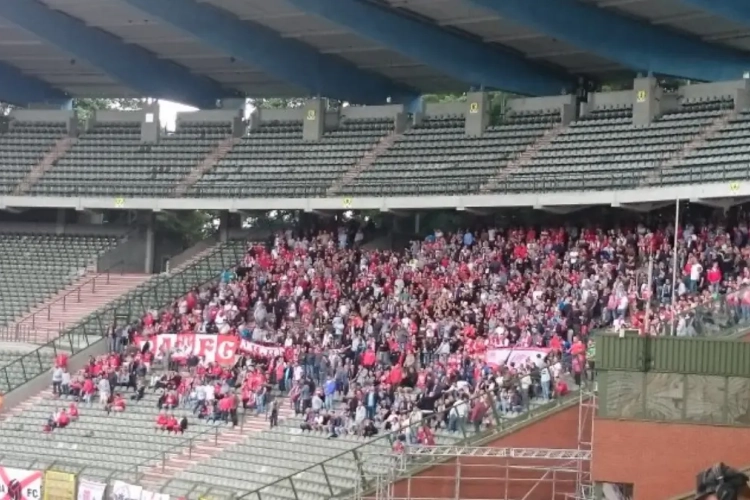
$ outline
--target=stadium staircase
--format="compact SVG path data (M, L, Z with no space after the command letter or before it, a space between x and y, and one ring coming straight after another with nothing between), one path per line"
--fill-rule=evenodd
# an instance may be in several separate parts
M73 137L65 137L58 140L52 148L48 151L37 165L33 167L31 171L26 176L16 187L11 194L14 196L22 196L28 193L29 191L43 175L53 167L56 163L78 140Z
M496 190L502 182L512 175L518 172L533 161L540 150L552 142L565 130L565 126L559 124L550 129L536 141L528 146L519 156L505 165L482 186L480 188L480 193L490 193Z
M77 323L90 314L129 292L150 279L150 275L142 274L126 274L89 272L75 282L33 309L27 314L10 325L10 331L16 331L18 339L28 343L44 344L59 336L68 327Z
M737 116L737 110L731 109L719 116L708 126L704 129L680 150L662 163L649 175L639 184L643 186L657 185L662 173L675 167L691 153L696 150L706 145L708 141L729 124L730 121Z
M174 189L174 195L177 197L184 196L193 185L206 173L210 170L230 152L241 140L241 138L235 137L227 137L220 142L201 162L197 164L185 178L181 180Z
M212 433L203 440L178 449L167 455L166 460L147 469L143 473L141 481L145 486L156 488L161 487L164 482L174 478L175 474L201 461L206 460L218 454L228 447L242 442L254 434L268 429L269 423L266 416L258 416L251 413L247 415L241 425L235 428L228 426L219 431L218 436ZM295 416L287 398L282 398L279 413L279 421Z
M343 189L349 185L363 172L372 166L381 154L388 150L403 134L395 132L382 137L375 146L362 157L359 162L348 170L326 190L326 197L332 197L341 194Z

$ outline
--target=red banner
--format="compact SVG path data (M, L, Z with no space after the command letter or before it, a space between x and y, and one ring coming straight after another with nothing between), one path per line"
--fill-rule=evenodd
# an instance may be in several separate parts
M283 355L284 347L276 345L266 345L227 335L195 334L190 333L186 334L162 334L149 338L141 336L135 336L136 345L142 347L147 340L151 342L151 350L154 354L171 350L174 357L195 355L204 358L208 361L223 364L233 364L238 354L247 354L254 357L271 358Z

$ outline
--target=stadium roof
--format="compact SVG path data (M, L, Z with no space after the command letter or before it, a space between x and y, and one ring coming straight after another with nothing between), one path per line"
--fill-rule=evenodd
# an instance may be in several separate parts
M648 73L705 81L738 79L750 68L750 2L743 0L3 0L0 4L0 100L21 104L32 102L63 102L71 97L160 97L208 109L221 97L297 97L320 95L361 103L406 102L424 93L462 91L472 88L500 89L527 95L559 94L562 89L573 89L581 78L599 81Z

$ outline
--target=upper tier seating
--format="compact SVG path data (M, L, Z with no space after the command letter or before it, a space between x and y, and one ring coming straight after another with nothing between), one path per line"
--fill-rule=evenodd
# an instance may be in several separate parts
M361 159L384 136L393 130L393 119L369 119L343 120L338 129L326 132L319 142L303 141L302 136L302 121L263 123L259 130L248 133L232 151L198 181L189 194L205 197L229 196L248 197L318 197L324 195L328 187Z
M730 120L729 124L712 137L708 138L705 144L699 146L691 152L670 170L663 172L661 182L667 184L692 183L698 184L748 178L750 161L750 111L743 111Z
M354 195L399 195L458 194L475 191L505 165L561 120L558 112L511 113L501 125L491 126L479 137L466 136L463 116L440 116L428 117L416 127L408 131L389 149L379 156L375 164L356 178L346 191Z
M67 132L64 123L24 122L12 121L8 132L0 135L0 194L9 194L15 188L54 145L56 141L65 136Z
M82 275L95 257L118 243L117 238L105 236L63 236L44 234L35 235L21 234L0 234L0 325L4 325L57 292Z
M680 109L667 113L648 126L633 125L632 120L632 106L596 109L573 124L550 144L541 148L531 163L518 172L512 174L495 188L496 192L535 192L542 191L614 189L632 188L640 184L662 164L677 153L715 119L733 106L731 99L717 99L712 101L683 104Z
M81 135L77 144L48 172L32 187L32 194L39 195L84 196L168 196L176 185L223 139L231 134L230 124L194 123L181 123L175 133L162 136L158 144L146 144L141 141L141 123L99 123L91 130Z

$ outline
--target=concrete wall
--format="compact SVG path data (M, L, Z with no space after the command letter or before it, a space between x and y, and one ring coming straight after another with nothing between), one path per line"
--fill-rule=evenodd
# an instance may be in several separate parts
M685 85L679 88L677 93L684 99L692 100L697 99L702 99L720 96L733 96L737 89L747 89L749 84L748 80L736 80L732 81Z
M51 370L48 370L21 386L3 396L3 405L2 412L6 412L11 410L31 397L50 387L51 383ZM70 372L74 373L84 367L90 356L97 356L108 352L108 343L104 340L99 340L88 347L77 353L69 358L68 365Z
M432 116L449 115L455 115L464 116L466 111L466 104L462 102L452 102L448 103L425 103L424 111L424 115L428 117Z
M661 500L679 495L695 487L695 474L720 461L738 468L746 467L750 462L750 449L744 444L750 442L750 427L732 427L602 419L598 417L595 422L592 474L594 480L600 482L634 484L634 500Z
M426 468L410 478L399 481L394 485L394 498L429 498L435 500L505 498L536 500L548 500L575 494L575 472L560 472L554 476L545 474L549 468L556 467L571 469L570 460L499 459L495 457L461 457L447 460L443 463ZM480 445L489 448L577 449L578 407L573 406L564 410L552 412L548 417Z
M96 263L97 269L101 272L116 266L115 270L127 273L143 273L146 254L146 241L145 232L141 231L131 235L128 240L107 252L98 258Z
M8 233L31 234L37 233L54 235L55 234L102 236L123 236L132 229L126 226L102 225L91 225L67 224L62 226L62 231L58 233L58 228L57 224L51 223L44 223L32 224L20 222L0 222L0 233Z
M262 124L264 122L281 121L303 121L305 114L304 108L294 108L292 109L257 109L258 115Z
M397 115L404 112L404 106L401 104L393 104L395 105L372 106L349 106L341 108L341 117L348 119L375 118L396 118Z
M146 110L125 111L95 110L92 117L94 123L98 122L113 123L141 123L144 121Z
M177 112L175 121L178 128L181 122L184 122L222 123L232 123L235 117L242 117L242 110L238 109L220 109L218 110L203 110L188 112Z
M572 95L560 95L558 96L523 98L512 99L508 101L508 108L514 112L524 112L541 111L555 109L560 109L565 105L575 105L576 101L576 96Z
M594 109L607 106L608 107L629 105L633 105L634 99L633 90L624 90L622 91L608 92L590 93L588 96L588 102L581 105L583 106L587 106L587 109Z
M74 111L70 110L41 110L19 109L14 109L9 113L10 118L15 120L27 122L43 122L66 123L71 119L76 117Z

